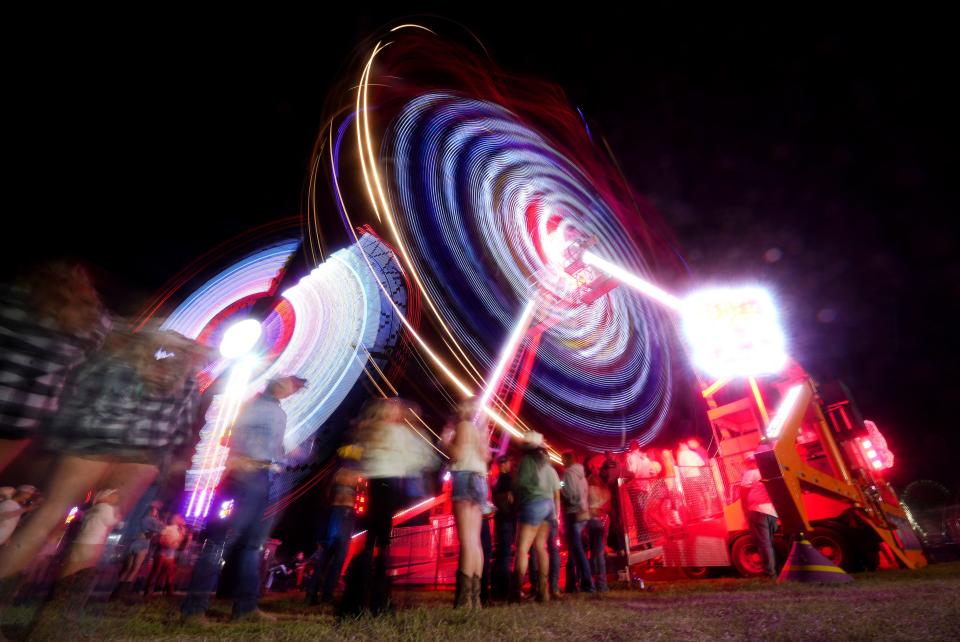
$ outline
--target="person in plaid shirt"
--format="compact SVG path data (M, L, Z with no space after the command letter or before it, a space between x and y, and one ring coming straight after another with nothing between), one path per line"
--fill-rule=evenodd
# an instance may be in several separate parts
M64 383L71 371L99 348L111 327L111 321L85 271L78 266L62 262L52 262L40 266L14 282L0 285L0 473L4 470L44 428L57 409Z
M62 524L63 517L72 506L80 504L89 489L116 488L120 514L126 514L158 475L173 449L191 439L200 422L199 392L195 380L196 373L209 358L206 348L176 333L148 331L133 333L114 331L101 351L78 367L69 380L61 397L60 410L49 428L48 445L60 452L47 486L50 490L46 502L0 552L0 579L12 577L27 567L51 532ZM85 571L93 572L97 559L71 551L60 573L60 586L65 588L80 581L77 577ZM61 581L69 576L75 578L70 582Z

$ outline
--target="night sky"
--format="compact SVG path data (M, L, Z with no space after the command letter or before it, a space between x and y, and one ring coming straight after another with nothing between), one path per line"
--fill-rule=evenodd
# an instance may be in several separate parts
M445 13L473 30L498 64L510 72L544 78L561 85L613 149L630 183L660 210L697 281L759 281L771 287L782 305L792 353L816 377L846 380L866 417L876 420L899 460L891 478L899 484L926 477L960 487L959 438L954 419L957 303L960 292L953 155L958 143L954 56L945 18L931 15L844 15L811 7L804 15L710 14L689 7L672 13L519 15L488 11ZM282 16L66 16L22 21L12 47L7 87L8 181L19 204L5 209L3 273L38 258L70 254L91 264L113 308L129 313L191 258L255 224L299 213L308 160L327 97L362 39L399 13L362 17L288 13Z

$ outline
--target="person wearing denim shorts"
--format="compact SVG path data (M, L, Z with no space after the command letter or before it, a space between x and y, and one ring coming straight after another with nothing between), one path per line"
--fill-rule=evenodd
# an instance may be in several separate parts
M487 464L490 458L487 433L476 424L478 409L475 404L467 402L462 405L455 425L446 431L445 437L452 460L450 468L453 482L452 499L460 547L459 565L454 607L479 608L484 558L480 529L484 526L483 514L488 502Z
M558 513L559 491L555 482L556 474L552 469L540 433L532 431L525 434L524 442L525 453L517 476L517 492L519 528L516 565L510 599L517 601L520 595L520 584L527 570L528 562L527 556L531 546L535 547L539 566L537 601L548 601L550 595L548 574L549 564L547 541L550 530L550 521L556 519Z

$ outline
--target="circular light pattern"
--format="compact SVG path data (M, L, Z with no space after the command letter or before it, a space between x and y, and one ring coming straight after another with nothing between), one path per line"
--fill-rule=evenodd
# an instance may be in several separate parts
M373 234L362 234L356 243L337 252L282 293L275 294L284 272L299 244L294 240L254 253L217 274L196 289L171 313L163 327L219 347L222 358L207 366L201 374L207 384L218 379L224 382L210 404L191 467L187 474L187 518L195 520L206 518L229 451L228 432L243 403L264 389L269 378L295 374L308 380L308 387L280 402L288 417L283 446L290 464L298 464L315 453L330 451L339 441L340 426L324 432L322 448L315 448L313 436L353 391L368 364L375 360L377 369L385 368L388 355L399 339L400 323L394 310L406 311L406 287L391 250ZM269 303L261 321L252 317L254 308ZM296 481L293 477L276 486L288 487Z
M253 349L262 334L262 326L260 322L254 319L246 319L235 323L227 329L220 343L219 349L221 356L227 359L236 359L245 355Z
M639 276L651 275L651 265L589 175L521 117L496 103L445 92L418 95L401 109L384 134L382 150L388 198L405 245L429 299L437 305L444 321L486 373L492 369L498 350L528 299L537 299L538 315L552 319L539 346L524 404L537 415L529 423L582 445L598 449L622 447L626 440L652 441L668 416L671 393L670 341L673 333L659 306L623 288L613 288L587 305L583 293L602 287L604 276L587 266L571 266L570 246L589 241L594 252Z

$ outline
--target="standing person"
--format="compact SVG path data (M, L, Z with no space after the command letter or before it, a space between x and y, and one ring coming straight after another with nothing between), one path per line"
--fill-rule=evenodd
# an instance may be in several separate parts
M368 607L376 615L390 609L390 582L387 573L387 564L393 516L404 505L406 481L415 471L423 471L434 461L426 443L410 425L406 403L398 397L375 402L365 411L366 417L357 425L363 451L361 470L368 483L368 526L364 550L353 572L349 572L341 610L345 614L358 614Z
M559 600L563 599L559 586L561 560L559 540L560 500L561 481L554 467L550 464L544 474L549 478L557 508L553 515L547 520L549 529L546 543L549 561L548 580L550 595ZM539 567L537 557L532 551L529 557L529 571L532 579L539 574ZM532 584L535 595L538 588L536 583Z
M477 409L474 403L465 402L461 405L457 422L446 434L451 461L453 507L460 546L459 566L454 607L480 608L481 575L483 571L484 559L481 530L484 526L483 511L488 499L487 474L487 463L490 457L488 445L489 433L475 424Z
M543 435L532 430L524 435L524 445L525 453L519 468L516 491L519 527L516 564L510 598L518 602L520 598L520 586L528 567L528 554L533 545L538 559L537 600L543 602L549 601L549 559L546 542L550 531L550 522L559 512L557 485L554 481L556 474L549 461L543 442Z
M285 458L283 443L287 418L280 401L299 391L306 383L305 379L293 375L271 379L262 393L250 401L240 412L232 429L225 475L217 492L216 504L232 506L223 520L212 519L208 524L206 540L194 568L186 598L180 608L183 623L205 623L204 615L218 580L224 555L237 550L237 567L232 618L236 620L273 620L258 609L260 578L261 550L271 530L272 520L263 518L269 502L271 476Z
M93 498L93 505L84 513L81 528L70 549L61 572L65 577L81 569L90 560L98 560L109 535L121 520L121 515L118 508L121 498L119 492L115 489L106 489L97 492Z
M155 501L150 504L148 512L141 520L137 537L131 544L120 575L120 580L110 599L116 599L125 595L133 590L143 564L148 554L154 538L163 530L164 526L160 518L160 510L163 502Z
M776 561L773 540L777 528L778 516L763 482L755 460L755 452L746 454L745 461L747 467L741 480L740 488L742 507L751 533L757 545L763 559L765 575L771 578L776 578Z
M600 477L606 483L611 495L611 502L610 523L607 538L608 543L618 556L626 557L626 547L621 516L621 509L619 494L619 480L621 476L621 466L612 452L608 451L600 469Z
M102 345L112 323L86 271L78 265L56 260L40 266L11 283L0 285L0 473L12 462L41 431L58 409L65 382L72 371Z
M38 491L33 485L23 485L13 490L9 497L0 502L0 546L6 543L13 534L17 527L23 514L30 512L38 507Z
M0 552L0 577L5 585L17 582L17 576L29 566L51 534L64 525L64 517L72 506L79 505L90 488L111 488L117 490L117 508L122 515L129 512L169 460L171 450L193 438L199 421L200 399L194 375L209 356L208 349L176 333L167 331L130 333L114 331L104 348L77 368L60 398L60 409L48 428L47 445L60 452L47 485L51 492L29 522L15 534ZM71 554L71 563L62 567L53 600L59 602L73 592L84 601L87 590L81 585L96 578L96 557L79 558L79 550ZM87 552L98 552L99 547L86 547ZM64 603L68 613L76 608Z
M493 500L496 510L494 517L495 543L492 576L492 598L497 599L507 599L510 580L510 570L513 564L513 548L516 537L516 518L513 471L513 462L508 456L504 455L497 460L499 472L493 491Z
M594 590L589 563L583 547L583 536L589 517L588 488L583 466L575 461L575 455L571 450L563 454L564 473L561 496L563 510L564 530L568 554L566 569L566 592L575 593L579 589L589 593Z
M172 595L176 569L177 555L186 538L185 520L181 514L175 514L170 517L168 524L161 529L158 538L158 547L144 591L144 597L151 597L158 584L160 589L168 595Z
M590 515L590 519L588 523L588 531L590 546L590 561L597 591L602 592L607 591L606 562L606 543L605 543L611 505L611 495L609 489L597 473L590 476L588 487L588 504Z
M317 559L313 574L307 584L307 603L311 605L332 601L334 592L341 575L355 525L355 513L356 491L360 476L359 462L362 451L357 445L345 445L338 449L337 454L342 464L335 473L330 493L330 504L324 528L319 539L319 546Z

